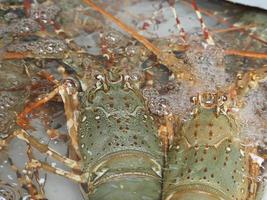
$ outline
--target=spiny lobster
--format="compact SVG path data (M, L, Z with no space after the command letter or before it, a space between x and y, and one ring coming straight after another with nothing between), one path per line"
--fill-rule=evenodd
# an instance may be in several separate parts
M161 151L159 141L155 133L155 126L140 95L133 89L126 76L117 77L113 74L105 77L99 76L96 88L83 91L79 109L78 94L77 89L81 84L74 78L68 79L45 98L42 103L47 101L59 92L65 104L66 115L68 119L67 124L69 128L72 144L78 155L82 159L81 163L62 156L48 147L39 143L24 131L17 131L15 135L45 153L63 162L70 168L82 170L82 175L66 172L34 159L28 164L28 168L43 168L47 170L80 182L89 199L117 199L122 198L126 191L133 195L132 199L148 198L160 199L161 187L160 181L163 155ZM212 94L198 95L197 103L199 108L193 119L188 121L183 127L180 135L175 136L175 142L169 153L167 160L170 166L177 161L183 160L173 148L181 149L183 153L188 152L188 158L184 160L194 161L196 150L203 151L203 156L192 167L200 167L207 166L206 162L212 160L209 156L216 151L212 146L221 147L220 151L230 156L224 159L227 161L238 155L241 143L232 141L232 137L239 131L224 109L221 109L223 97ZM168 199L178 198L183 199L201 198L208 199L228 199L235 198L239 199L250 198L255 194L255 184L251 184L253 192L240 190L241 194L234 194L236 190L230 191L231 188L225 188L223 181L212 173L208 176L197 173L187 166L177 173L176 169L167 169L171 174L166 173L164 180L164 190L163 195ZM163 54L151 46L153 53L158 53L159 60L165 64L181 78L192 80L193 75L179 64L175 65L176 57L172 54ZM189 185L193 190L179 189L183 182L167 185L173 183L186 173L193 173L192 177L188 176ZM244 167L244 172L249 172L248 159L246 155L238 164L237 168ZM199 122L200 133L190 132L195 125L196 118ZM194 145L190 144L199 134L202 141ZM249 184L247 179L244 183L238 176L244 189ZM194 189L193 178L201 178ZM204 174L217 169L205 167ZM228 166L227 162L223 163L219 162L219 166ZM220 181L213 185L212 178ZM205 135L208 131L209 137L206 143ZM224 128L229 129L232 134L225 132ZM232 169L233 165L229 164L228 171ZM213 140L215 136L219 136L217 141ZM189 130L189 136L183 132ZM140 139L142 132L145 139ZM208 123L214 119L214 124ZM220 124L224 125L220 131ZM127 94L130 99L124 98ZM230 142L234 149L229 147ZM206 187L209 183L212 187ZM183 164L177 162L178 166ZM89 130L93 130L91 135ZM254 176L256 174L248 173ZM107 141L103 141L105 137ZM218 154L221 158L222 154Z
M204 93L192 98L192 100L196 106L191 118L179 127L174 137L173 142L168 153L168 160L164 176L164 199L168 200L181 199L204 199L211 200L220 199L227 200L233 199L240 200L261 198L260 192L257 194L260 184L257 178L260 173L260 164L253 160L253 155L259 155L256 147L252 145L250 141L241 138L242 133L240 127L240 122L230 109L234 108L231 95L234 91L236 101L240 101L243 96L251 89L256 87L260 81L266 80L267 70L266 66L258 70L250 71L243 75L238 75L238 79L230 88L228 92Z

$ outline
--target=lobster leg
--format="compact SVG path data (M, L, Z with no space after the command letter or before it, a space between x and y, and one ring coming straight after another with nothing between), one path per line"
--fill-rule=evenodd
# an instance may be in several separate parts
M18 131L14 131L16 132L14 133L19 139L23 140L28 144L32 146L42 153L44 153L63 163L67 166L74 169L80 169L80 164L76 161L75 161L63 156L54 150L52 149L47 145L40 143L38 140L31 136L29 134L22 130Z
M59 93L62 97L64 104L67 120L67 124L71 141L72 144L78 156L79 154L79 150L77 139L77 126L78 110L77 108L78 104L78 100L77 96L78 94L75 88L73 88L69 85L68 87L69 82L65 82L67 83L58 86L52 91L44 96L44 97L39 98L39 100L29 105L18 115L17 124L23 128L27 128L27 118L26 116L35 109L43 105L52 99Z
M58 94L60 87L61 86L57 87L54 90L47 94L43 97L37 101L32 104L29 105L25 107L25 109L18 115L17 119L17 123L20 127L25 128L27 128L28 124L27 118L26 116L35 109L43 105L53 98Z
M250 178L251 183L250 188L250 194L248 199L250 200L256 199L257 190L259 187L259 180L257 180L257 176L258 178L260 174L260 165L261 163L256 162L258 161L253 160L252 156L257 156L258 152L256 147L247 147L249 148L250 156L251 154L250 158L249 163L250 161L250 172L251 178Z
M37 161L39 160L32 159L31 162L27 163L27 168L30 169L38 169L40 168L49 172L65 177L76 182L82 183L86 183L87 180L85 175L78 175L74 173L63 170L59 168L54 167L50 165L45 162Z
M34 177L35 181L38 185L39 190L42 195L45 196L45 192L44 188L46 180L46 175L45 178L44 182L41 182L39 174L39 171L37 170L33 172L32 175L31 179L33 180ZM29 160L31 161L33 158L34 160L34 156L32 151L32 147L29 145L28 144L27 155Z
M32 181L28 175L26 174L22 174L19 169L15 166L11 158L9 156L8 160L9 164L10 165L12 170L15 172L20 185L21 185L21 187L26 189L31 197L31 198L41 200L45 199L44 194L42 191L40 193L34 185Z
M0 151L5 148L14 137L15 136L11 134L11 135L4 139L1 139L0 142Z
M23 5L25 14L28 18L30 16L31 8L31 0L23 0Z
M209 45L213 45L215 44L213 39L209 33L207 28L206 27L206 26L202 17L201 13L198 8L196 1L194 0L192 3L192 5L195 11L200 22L202 31L203 31L203 36L204 34L205 39Z
M80 158L80 155L78 142L77 137L78 139L78 121L77 123L79 111L78 110L78 103L79 105L78 98L78 94L77 90L74 90L70 91L70 88L66 87L62 87L59 92L61 96L64 103L65 114L67 119L67 126L71 140L72 147L73 147L78 157Z
M185 31L183 27L182 27L176 11L175 6L175 1L171 0L168 0L169 5L172 12L175 18L177 28L179 32L179 34L184 40L185 41L186 32Z
M172 114L168 114L170 115L164 116L164 118L165 124L160 126L159 131L158 129L159 137L160 137L163 144L163 150L165 158L167 159L167 155L169 146L172 142L174 134L174 125L175 119L173 115Z

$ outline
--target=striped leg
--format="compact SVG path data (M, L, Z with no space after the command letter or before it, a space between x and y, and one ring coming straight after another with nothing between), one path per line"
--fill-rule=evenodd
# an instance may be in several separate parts
M73 85L73 83L67 80L64 84L60 85L58 83L54 78L47 74L43 74L44 76L48 78L48 80L56 84L57 85L55 89L43 97L37 98L39 99L35 102L25 107L25 109L18 115L17 120L17 124L21 127L25 129L29 128L27 117L27 115L37 108L40 107L45 104L52 99L57 95L60 94L64 103L65 112L67 120L67 125L71 142L78 156L80 155L79 150L77 138L77 133L78 105L78 99L77 97L78 93L76 88L77 87Z
M77 161L73 160L70 159L64 156L63 156L54 150L52 149L47 145L41 143L36 139L23 130L19 130L21 131L15 131L15 133L14 134L20 139L24 141L29 145L37 149L39 152L44 153L49 156L50 156L56 160L57 160L63 163L67 166L73 169L81 169L80 166L80 165Z
M87 178L86 174L79 175L72 172L66 171L59 168L54 167L50 165L45 162L42 162L34 159L27 163L27 169L42 169L49 172L62 176L79 183L85 183L87 182Z
M46 199L43 192L42 191L40 192L33 183L32 180L27 173L21 173L19 169L15 166L11 158L9 156L8 161L12 169L16 174L18 180L21 187L25 189L31 197L31 199L36 200L44 200Z
M39 175L39 171L37 170L33 172L31 172L32 176L31 179L33 180L34 177L35 181L38 185L39 190L42 195L43 193L45 197L45 192L44 188L46 180L46 176L45 174L45 178L43 182L41 180ZM32 151L32 147L29 145L28 144L27 154L29 161L33 160L34 158L33 152Z
M198 8L195 0L192 3L192 5L196 13L201 25L201 28L203 32L205 39L209 45L215 45L215 43L213 39L209 33L207 28L205 24L202 16Z
M25 107L25 109L18 115L17 120L17 124L21 127L25 129L29 128L27 117L27 115L33 111L35 109L42 106L43 105L53 98L58 94L60 87L61 86L58 86L52 91L44 96L45 97L40 98L35 102Z
M183 27L182 27L176 11L175 6L175 0L168 0L169 5L173 14L175 18L177 28L182 39L183 38L185 40L186 33Z

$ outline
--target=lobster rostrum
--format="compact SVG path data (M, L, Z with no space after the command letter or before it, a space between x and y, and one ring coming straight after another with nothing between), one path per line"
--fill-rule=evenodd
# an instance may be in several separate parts
M260 173L260 164L254 161L251 155L258 155L257 148L250 143L247 139L242 139L241 134L240 123L235 115L229 111L238 104L233 105L230 101L233 90L238 100L252 88L254 88L261 80L266 79L266 66L261 69L247 72L244 76L238 75L238 81L231 86L229 94L224 94L220 92L214 93L204 93L192 98L196 106L191 118L180 126L175 134L173 142L168 153L167 165L164 175L164 199L169 200L187 199L224 200L230 200L235 199L239 200L252 199L256 199L257 193L259 186L259 181L257 178Z

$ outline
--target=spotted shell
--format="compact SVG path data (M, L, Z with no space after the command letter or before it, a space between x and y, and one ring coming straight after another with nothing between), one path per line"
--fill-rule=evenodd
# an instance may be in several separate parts
M239 137L239 130L233 118L222 114L217 115L213 109L208 109L200 108L198 113L190 120L185 123L176 134L174 143L168 155L168 160L164 177L164 194L166 200L187 199L193 200L198 199L213 200L217 199L228 200L244 200L249 199L251 186L249 159L249 154L246 149L245 145Z
M86 91L82 98L81 111L79 122L79 143L84 165L84 171L88 173L89 184L88 191L88 197L93 200L98 199L104 200L108 199L120 200L126 197L130 199L160 199L161 189L161 178L162 156L161 148L155 124L152 117L148 113L144 100L140 94L128 84L122 77L118 80L110 80L107 78L97 89Z

